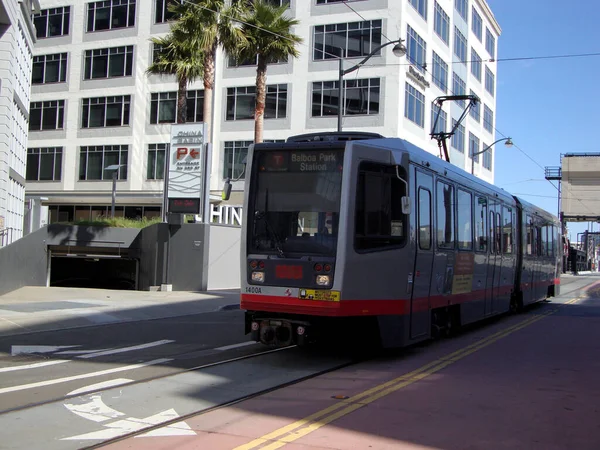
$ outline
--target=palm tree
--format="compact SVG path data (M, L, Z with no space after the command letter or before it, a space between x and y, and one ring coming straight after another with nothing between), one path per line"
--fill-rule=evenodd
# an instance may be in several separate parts
M178 84L177 103L177 123L185 123L187 119L187 88L188 84L203 75L203 68L204 54L199 48L191 45L188 40L181 38L188 33L183 25L178 28L173 27L172 31L164 37L154 37L150 39L158 48L153 61L146 70L146 74L175 75Z
M202 52L203 56L202 64L203 70L204 98L203 109L203 119L207 126L208 135L205 142L209 142L212 134L212 103L215 74L215 55L217 47L221 45L228 51L245 44L245 38L240 27L234 19L239 17L243 9L241 2L237 2L228 7L225 0L188 0L173 7L178 26L182 23L181 27L192 32L181 37L186 41L186 46L197 48Z
M291 27L298 24L299 20L289 18L284 15L288 5L276 6L267 0L245 1L247 7L242 16L242 22L241 29L246 39L245 43L234 50L236 57L241 60L258 58L257 65L255 115L255 133L254 142L258 143L263 141L264 116L266 95L266 81L267 65L269 61L285 59L289 56L298 57L299 52L296 46L302 42L302 38L291 32Z

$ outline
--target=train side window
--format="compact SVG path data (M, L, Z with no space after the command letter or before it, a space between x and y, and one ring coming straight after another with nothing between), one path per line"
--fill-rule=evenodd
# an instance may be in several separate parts
M472 197L471 193L458 188L457 210L458 234L458 248L464 250L473 250L472 225Z
M397 178L395 167L368 162L364 162L360 165L357 187L356 215L355 220L355 250L367 250L404 245L406 233L406 218L401 209L401 198L405 193L405 185Z
M502 242L503 246L502 249L503 253L509 254L513 253L513 232L512 209L505 206L503 206L503 219L504 221L502 225Z
M532 255L533 253L533 234L531 217L530 216L526 216L526 254L528 255Z
M419 201L418 205L419 209L418 218L419 242L419 248L425 250L431 250L431 193L427 190L423 188L419 188Z
M437 200L437 209L436 213L437 221L437 233L436 231L438 247L443 248L448 248L453 249L455 246L455 235L454 230L455 226L454 221L454 187L444 182L438 181L436 194Z
M502 224L501 213L499 212L498 211L495 225L496 225L495 237L496 241L495 246L496 253L501 253L502 249Z
M490 253L492 254L496 253L496 249L495 228L495 222L496 216L494 212L490 210L489 218L490 216L489 225L489 229L490 249Z
M487 251L487 199L483 197L476 196L475 209L475 231L476 241L475 250L484 252Z

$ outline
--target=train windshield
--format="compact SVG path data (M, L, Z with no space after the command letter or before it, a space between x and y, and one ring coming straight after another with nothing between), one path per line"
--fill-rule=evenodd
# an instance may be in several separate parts
M323 255L334 256L337 248L343 157L343 150L331 149L316 150L259 151L255 154L253 175L256 179L249 204L250 212L248 228L249 236L249 251L255 253L272 253L284 257L308 255Z

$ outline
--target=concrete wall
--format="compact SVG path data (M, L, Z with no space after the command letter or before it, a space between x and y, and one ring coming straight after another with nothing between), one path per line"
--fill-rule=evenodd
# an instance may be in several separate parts
M43 228L22 238L11 244L0 249L0 295L7 293L25 286L46 286L48 262L48 256L46 244L48 236L47 229Z
M223 289L240 288L240 251L241 227L222 225L211 225L208 258L208 290Z
M240 227L197 224L172 225L161 223L142 229L57 225L50 225L28 235L0 250L0 295L25 286L47 286L49 249L54 253L94 253L94 249L110 250L115 254L121 252L139 260L138 290L148 290L152 286L171 285L174 291L204 291L208 289L218 289L239 288Z

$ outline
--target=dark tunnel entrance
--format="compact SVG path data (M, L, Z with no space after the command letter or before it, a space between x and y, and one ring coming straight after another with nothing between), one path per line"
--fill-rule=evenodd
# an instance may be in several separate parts
M138 277L138 259L104 255L72 256L56 256L51 257L50 274L50 286L63 287L91 288L121 290L136 290Z

